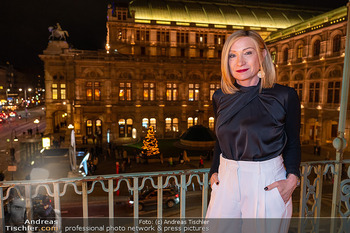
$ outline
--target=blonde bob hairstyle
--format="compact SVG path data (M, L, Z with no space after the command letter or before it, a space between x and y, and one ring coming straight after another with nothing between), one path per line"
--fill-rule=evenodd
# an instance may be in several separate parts
M264 75L262 75L261 82L260 90L263 88L270 88L274 85L276 78L275 68L270 54L265 43L261 37L257 32L249 30L248 31L244 30L238 30L229 36L223 47L221 61L221 73L222 71L221 88L224 94L233 94L239 90L234 86L234 78L230 72L229 61L229 54L231 46L239 39L244 37L248 37L252 39L255 45L255 49L257 52L259 58L259 62L260 70ZM263 57L263 50L266 50L266 55L267 56Z

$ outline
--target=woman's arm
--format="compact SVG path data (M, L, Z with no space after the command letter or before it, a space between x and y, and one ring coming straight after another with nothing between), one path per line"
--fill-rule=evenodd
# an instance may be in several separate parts
M299 170L301 159L300 133L300 121L301 115L300 102L297 94L294 89L290 88L289 91L287 104L286 109L286 113L285 130L287 137L287 143L282 153L287 173L285 174L287 178L289 174L293 174L300 178L300 170Z
M220 162L220 157L221 151L218 140L217 139L214 148L212 165L209 174L209 176L211 184L215 183L214 182L218 184L219 180L218 179L218 170ZM215 120L217 119L217 107L218 91L216 91L213 95L212 101ZM214 176L212 175L215 174Z
M286 173L287 179L274 182L266 187L265 188L266 191L271 190L274 188L278 188L278 190L285 203L289 200L299 181L300 173L299 169L301 160L300 131L300 119L301 115L300 104L298 96L295 90L291 88L289 90L286 111L285 131L287 135L287 143L283 151L284 164L286 168Z
M213 183L217 183L217 185L219 184L218 175L218 170L220 162L220 157L221 151L218 140L217 140L214 148L214 152L212 164L209 174L210 182L212 186Z

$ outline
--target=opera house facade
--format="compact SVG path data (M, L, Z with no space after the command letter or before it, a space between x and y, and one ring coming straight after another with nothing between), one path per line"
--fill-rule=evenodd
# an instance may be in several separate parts
M45 68L47 135L73 123L78 142L96 140L101 143L110 142L121 144L134 142L146 135L149 125L155 128L157 138L177 138L191 126L201 124L213 130L215 125L211 101L211 96L220 86L221 73L220 68L221 51L226 38L237 29L257 30L266 41L276 64L278 83L294 87L298 92L302 109L302 125L301 138L304 143L330 143L336 135L345 45L347 10L345 6L331 11L297 8L290 6L261 4L244 5L232 0L226 1L196 1L134 0L127 4L108 5L107 9L106 38L105 48L98 51L92 51L71 49L65 41L50 40L47 49L39 56L44 62Z

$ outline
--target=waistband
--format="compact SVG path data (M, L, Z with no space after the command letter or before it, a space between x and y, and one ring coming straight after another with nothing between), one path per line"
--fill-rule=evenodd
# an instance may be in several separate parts
M220 165L223 165L227 167L238 168L242 170L248 170L253 172L255 171L259 173L261 171L271 171L271 169L274 169L279 168L284 165L282 156L280 155L274 158L268 160L262 161L240 161L232 160L224 158L221 153L220 160Z

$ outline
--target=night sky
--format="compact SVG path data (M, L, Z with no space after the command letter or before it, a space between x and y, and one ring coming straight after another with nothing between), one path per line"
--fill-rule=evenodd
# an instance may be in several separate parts
M107 4L112 2L112 0L0 0L0 65L4 65L8 61L19 71L30 74L43 74L43 66L38 56L47 46L49 34L48 27L56 25L57 21L61 25L62 29L69 31L68 43L77 49L84 49L91 50L104 49L106 37L106 26ZM286 4L314 6L332 9L345 5L349 0L263 0L259 2L267 2L279 4Z

